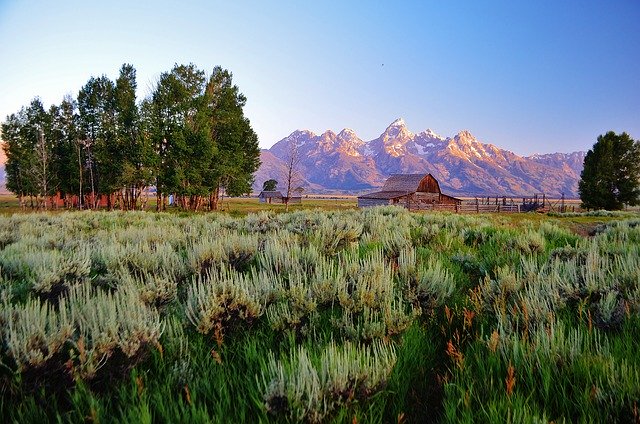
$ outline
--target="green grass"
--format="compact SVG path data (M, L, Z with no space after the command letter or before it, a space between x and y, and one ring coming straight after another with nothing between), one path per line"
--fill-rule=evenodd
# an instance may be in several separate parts
M230 199L223 213L200 214L99 212L27 214L0 217L0 414L5 422L347 422L639 422L640 360L636 352L640 318L640 221L636 215L599 216L491 215L413 214L394 207L352 211L353 201L317 200L293 206L287 215L281 205L262 206L251 199ZM574 226L589 225L590 237ZM162 334L153 332L159 319Z

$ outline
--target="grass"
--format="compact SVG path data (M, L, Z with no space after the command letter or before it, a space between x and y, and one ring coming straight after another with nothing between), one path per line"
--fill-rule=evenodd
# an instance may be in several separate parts
M255 213L261 211L285 212L285 205L279 204L268 204L260 203L256 197L224 197L221 202L220 210L235 216L243 216L249 213ZM329 210L348 210L357 208L357 199L353 196L308 196L303 198L301 204L289 204L289 211L314 209ZM9 214L27 212L33 212L30 208L23 210L20 208L17 198L11 194L0 194L0 214ZM147 208L149 210L155 210L156 200L154 196L150 196ZM185 213L177 208L169 207L167 212L180 213ZM64 208L49 210L50 213L59 213L64 211Z
M224 205L230 213L204 214L93 212L18 214L0 217L0 415L8 422L375 422L639 422L640 361L635 353L640 322L640 220L634 214L549 216L536 214L455 215L443 213L412 213L393 207L351 211L352 201L314 200L283 213L279 204L266 209L252 200L233 199ZM590 236L575 230L575 225L588 225ZM333 202L344 202L345 211L333 207Z

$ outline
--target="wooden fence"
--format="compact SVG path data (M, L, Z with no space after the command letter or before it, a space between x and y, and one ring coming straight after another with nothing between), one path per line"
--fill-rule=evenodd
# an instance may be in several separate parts
M413 211L445 211L457 213L487 213L494 212L513 213L526 212L527 210L523 205L516 203L511 199L501 198L496 198L495 203L492 197L490 201L486 198L482 199L475 199L465 200L461 203L457 204L429 203L409 203L406 207Z
M489 213L493 212L514 213L522 212L519 204L505 204L507 205L500 204L483 204L472 202L464 202L456 205L452 204L421 204L411 205L410 210L419 211L447 211L455 213Z

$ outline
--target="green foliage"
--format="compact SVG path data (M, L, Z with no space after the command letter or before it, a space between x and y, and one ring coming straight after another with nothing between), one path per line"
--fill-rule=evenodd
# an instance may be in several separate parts
M42 183L51 181L51 173L47 171L43 174L42 167L51 167L51 160L46 157L51 154L50 119L39 99L35 98L28 107L24 107L16 114L10 115L2 125L3 148L7 156L5 168L7 178L6 187L20 197L45 195L49 194L52 185L48 186Z
M229 194L236 195L247 193L251 190L253 175L259 165L259 151L257 137L243 111L246 99L232 83L231 72L216 66L207 81L204 72L191 65L175 65L172 71L163 73L152 95L144 103L146 127L159 163L156 186L159 193L178 195L182 200L183 207L196 210L202 196L208 196L209 207L216 209L220 190L223 186Z
M277 188L278 181L274 179L269 179L263 183L263 191L275 191Z
M599 136L592 149L587 152L579 186L580 197L584 208L593 209L618 210L623 208L625 204L630 205L640 204L640 142L633 140L627 133L617 134L611 131L603 135Z
M247 99L232 82L232 73L216 66L209 77L194 65L175 65L171 71L162 74L149 97L138 103L136 97L136 72L131 64L123 64L117 79L113 81L105 76L91 77L78 93L77 101L67 96L60 105L53 105L47 112L36 97L29 106L8 117L2 125L2 136L7 157L7 188L20 197L37 196L43 206L46 198L58 192L71 204L72 196L78 196L78 206L97 207L98 195L106 195L108 209L118 206L125 210L141 209L141 194L151 185L155 185L159 199L158 206L163 209L165 198L173 194L182 208L194 210L205 206L216 210L221 189L232 196L250 192L254 173L259 165L258 139L243 111Z
M224 214L188 215L111 212L14 215L0 218L0 415L10 422L50 421L247 422L426 422L489 422L592 421L633 422L637 415L640 362L635 352L640 321L640 226L637 219L609 222L588 239L572 234L552 220L511 222L499 217L410 213L398 207L338 212L304 211L282 214L261 212L237 219Z

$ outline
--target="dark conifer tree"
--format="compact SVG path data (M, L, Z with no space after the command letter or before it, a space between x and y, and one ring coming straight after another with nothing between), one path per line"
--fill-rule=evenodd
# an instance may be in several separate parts
M586 155L579 185L580 196L584 208L591 209L600 209L615 210L622 209L625 204L630 205L640 204L640 142L633 140L627 133L617 134L611 131L603 135L599 136L592 149Z

